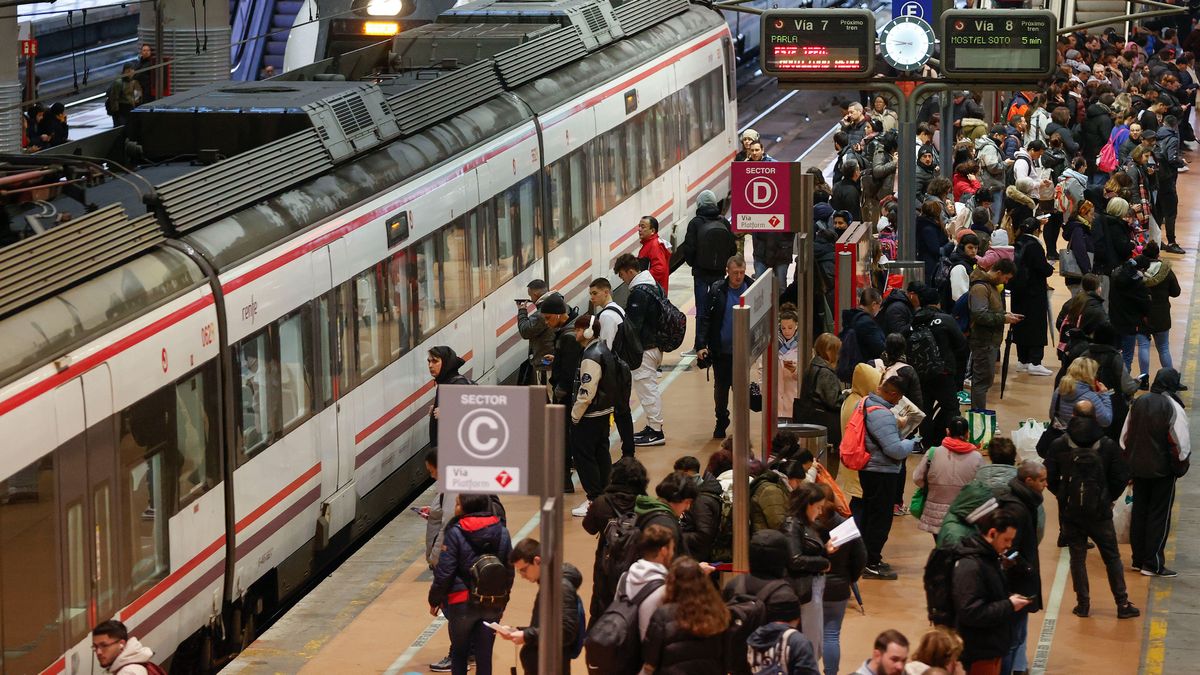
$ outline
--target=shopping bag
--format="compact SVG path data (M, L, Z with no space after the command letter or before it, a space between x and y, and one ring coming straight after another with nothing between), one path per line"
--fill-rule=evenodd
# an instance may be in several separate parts
M1030 418L1020 422L1017 429L1012 432L1011 438L1017 450L1020 461L1037 457L1037 445L1047 425L1035 419Z
M925 507L928 491L926 486L920 486L915 489L911 498L909 506L910 515L920 520ZM931 464L933 456L936 448L930 448L927 452L923 461L927 463ZM926 467L926 477L928 477L928 467Z
M1118 544L1130 544L1130 535L1131 519L1133 496L1130 486L1127 486L1123 493L1116 501L1113 506L1113 524L1116 534Z
M969 441L981 449L987 447L997 432L997 423L995 411L986 409L970 409L967 414L967 418L969 426Z

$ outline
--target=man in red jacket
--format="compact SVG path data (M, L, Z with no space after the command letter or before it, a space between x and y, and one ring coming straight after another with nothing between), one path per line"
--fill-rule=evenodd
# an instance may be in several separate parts
M642 216L638 228L639 238L642 245L637 257L649 261L648 269L651 275L663 290L664 295L667 291L670 272L669 264L670 254L666 246L659 236L659 222L654 216Z

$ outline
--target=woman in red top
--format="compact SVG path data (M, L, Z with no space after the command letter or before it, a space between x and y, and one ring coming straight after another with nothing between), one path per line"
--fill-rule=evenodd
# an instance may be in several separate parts
M670 252L658 234L659 224L656 218L652 216L643 216L638 225L639 238L642 244L637 257L649 261L648 271L665 293L667 292L670 272L669 262L670 258Z
M963 202L963 195L967 193L973 193L982 187L981 182L977 176L978 170L978 164L973 160L967 160L955 166L955 170L952 179L952 185L954 198L956 202Z

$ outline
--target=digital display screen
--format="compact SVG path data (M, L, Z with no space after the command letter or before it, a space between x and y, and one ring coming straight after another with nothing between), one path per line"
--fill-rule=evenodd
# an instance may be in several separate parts
M1057 19L1051 12L1039 10L951 10L944 13L942 48L944 74L948 77L968 78L972 80L1004 80L1025 79L1034 81L1051 75L1056 65L1055 51Z
M763 32L760 59L764 73L785 77L791 76L806 79L844 79L857 77L866 78L872 76L875 47L874 15L868 10L783 9L764 12L761 22Z

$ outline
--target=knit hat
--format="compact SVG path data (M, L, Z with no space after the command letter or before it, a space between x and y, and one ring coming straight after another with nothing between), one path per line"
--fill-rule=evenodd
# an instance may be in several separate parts
M1065 60L1079 60L1081 55L1079 51L1074 49L1070 49L1065 52Z
M1009 244L1008 233L1002 228L998 228L991 233L990 239L990 243L992 247L1003 246L1008 246Z
M715 193L711 190L706 189L700 193L697 199L698 206L717 206L717 198Z
M767 622L790 622L801 618L801 606L798 596L790 586L786 586L771 594L768 599L765 610L765 618Z
M563 314L568 314L568 307L562 295L556 292L553 292L548 294L543 298L538 306L539 311L544 315L552 314L556 315Z
M752 129L747 129L742 132L741 137L744 139L749 139L752 141L756 141L760 139L760 134L756 131Z

